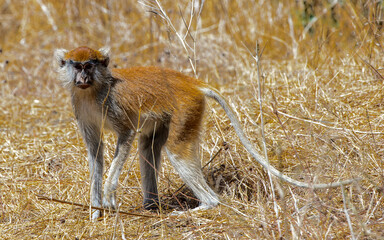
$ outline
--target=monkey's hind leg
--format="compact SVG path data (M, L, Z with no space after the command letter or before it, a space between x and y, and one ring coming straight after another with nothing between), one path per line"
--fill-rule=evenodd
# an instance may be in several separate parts
M144 199L143 205L145 209L151 210L152 209L157 209L159 206L158 192L157 185L158 177L158 172L160 168L161 160L161 150L167 139L168 135L168 125L162 125L152 132L148 134L144 134L140 135L139 142L139 148L140 168L141 174L142 188Z
M200 201L200 206L191 211L204 210L212 208L218 205L219 199L217 195L208 185L204 178L201 168L201 164L196 151L191 152L187 150L182 151L183 153L169 149L167 146L166 151L168 156L172 164L175 168L186 185L192 190L195 195ZM183 212L176 212L173 214L179 214ZM197 146L193 149L197 150ZM190 152L187 155L186 152Z

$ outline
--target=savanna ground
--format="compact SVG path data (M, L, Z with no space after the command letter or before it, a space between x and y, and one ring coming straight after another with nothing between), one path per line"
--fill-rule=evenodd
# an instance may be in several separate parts
M258 1L244 0L222 1L168 1L78 0L59 1L39 0L0 0L0 7L0 237L5 239L311 239L379 239L384 237L384 161L383 38L384 2L375 0L307 1ZM96 222L89 221L90 209L38 198L42 196L87 205L90 198L86 150L77 128L71 108L69 95L58 82L53 57L55 48L71 49L83 45L98 48L107 45L112 51L112 66L156 65L174 69L199 78L219 89L235 109L250 139L261 153L266 149L269 162L292 178L311 183L340 181L351 178L361 178L360 182L340 188L316 190L294 187L270 177L241 145L224 113L216 103L208 101L200 152L205 174L212 187L220 193L222 204L214 209L171 217L167 208L160 213L144 211L141 206L140 174L135 147L121 175L117 194L121 211L146 215L151 217L111 214ZM179 189L183 184L165 156L159 182L162 205L183 209L196 206L196 202L186 188ZM112 134L106 132L105 171L110 166L116 140Z

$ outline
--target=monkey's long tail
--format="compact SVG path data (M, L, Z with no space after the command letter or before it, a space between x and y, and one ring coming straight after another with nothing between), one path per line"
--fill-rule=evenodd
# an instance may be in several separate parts
M359 180L360 179L351 179L343 181L330 183L326 184L321 183L319 184L305 183L291 178L285 175L271 165L266 161L262 155L260 155L245 135L243 131L240 123L233 110L220 93L216 89L205 86L199 89L207 96L217 101L223 108L230 120L240 140L245 147L248 152L268 171L277 177L289 183L299 187L318 189L338 187L350 184Z

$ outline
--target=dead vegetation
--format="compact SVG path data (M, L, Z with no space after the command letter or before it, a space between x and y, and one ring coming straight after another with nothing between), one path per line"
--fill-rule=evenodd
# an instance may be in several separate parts
M3 239L275 239L378 239L384 236L384 192L383 65L383 1L291 1L197 1L142 1L78 0L58 1L42 0L20 1L2 0L0 4L0 215L0 232ZM228 143L204 169L209 182L220 195L223 204L214 209L176 217L170 216L168 207L180 209L196 206L197 202L183 184L164 156L159 189L164 210L156 214L141 209L140 175L135 147L122 173L117 194L121 211L147 215L151 218L121 214L108 214L98 222L89 222L89 211L77 206L38 199L40 195L75 203L89 205L89 187L86 151L72 114L68 94L58 83L52 56L55 48L71 49L81 45L97 48L106 45L112 47L112 66L155 65L176 69L192 76L196 76L216 87L231 101L251 141L262 151L265 142L270 163L293 178L309 182L329 182L358 177L363 178L358 184L327 190L312 190L297 188L275 180L270 181L268 175L246 152L239 142L223 111L213 102L208 102L205 130L202 134L201 155L203 166L218 152L224 142ZM113 155L115 140L112 134L106 132L106 171ZM257 65L255 61L256 47L263 51L261 62L261 108L258 93ZM261 126L265 129L265 141L262 137Z

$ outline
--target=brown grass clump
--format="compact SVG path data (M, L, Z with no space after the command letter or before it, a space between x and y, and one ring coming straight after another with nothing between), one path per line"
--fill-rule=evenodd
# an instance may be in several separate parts
M0 180L0 232L3 239L233 239L378 239L384 237L384 185L383 73L383 3L379 1L287 1L195 1L137 1L83 0L54 1L48 0L22 1L0 1ZM224 113L215 103L208 102L205 129L202 135L201 156L204 165L221 148L224 141L228 144L204 169L209 182L220 195L223 203L215 209L173 217L167 209L159 213L144 212L141 208L140 173L134 148L122 173L117 195L122 211L152 216L144 217L121 214L108 214L98 222L89 222L89 211L77 206L39 199L38 195L89 205L89 187L86 151L72 114L68 94L59 84L53 63L53 51L57 48L74 48L81 45L97 48L107 44L113 50L112 65L122 67L137 65L156 65L176 69L201 79L218 88L234 106L249 138L262 152L265 143L270 163L291 177L310 182L329 182L358 177L363 178L359 183L341 188L315 191L293 187L273 179L272 183L265 171L249 156L241 145ZM165 156L159 188L163 204L182 209L198 204L186 188L180 188L182 183ZM262 104L260 108L256 60L251 56L256 54L256 47L264 51L261 60L261 94ZM112 134L106 134L106 171L113 155L115 140ZM261 125L265 131L265 141L261 133Z

